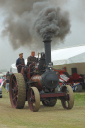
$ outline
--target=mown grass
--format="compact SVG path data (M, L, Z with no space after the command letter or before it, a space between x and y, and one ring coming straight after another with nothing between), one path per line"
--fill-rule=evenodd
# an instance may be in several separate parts
M40 112L31 112L28 106L28 104L26 101L24 109L13 109L11 106L9 96L9 94L5 92L7 91L4 88L3 90L3 98L0 98L0 128L69 128L84 128L85 126L85 91L84 91L80 93L74 93L74 97L75 101L74 102L74 106L71 110L67 110L63 109L61 103L59 99L54 107L44 107L41 102L41 105L39 111Z
M84 106L85 108L85 90L83 90L83 92L74 93L74 99L75 103L74 101L76 107L77 106L83 107Z

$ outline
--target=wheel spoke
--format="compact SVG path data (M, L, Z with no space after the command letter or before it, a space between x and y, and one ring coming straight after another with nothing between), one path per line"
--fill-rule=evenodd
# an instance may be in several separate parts
M66 100L69 101L69 94L66 94Z
M12 101L17 100L17 95L15 95L13 99L14 100Z
M15 85L17 85L16 81L13 79L12 79Z
M31 88L31 94L30 92L31 98L33 96L33 92Z

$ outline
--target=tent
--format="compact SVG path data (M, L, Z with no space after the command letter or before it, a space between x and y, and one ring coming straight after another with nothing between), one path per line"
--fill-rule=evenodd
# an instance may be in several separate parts
M54 65L60 65L67 64L76 63L80 63L85 62L85 46L84 45L82 46L73 47L61 49L52 51L51 55L52 53L52 61Z

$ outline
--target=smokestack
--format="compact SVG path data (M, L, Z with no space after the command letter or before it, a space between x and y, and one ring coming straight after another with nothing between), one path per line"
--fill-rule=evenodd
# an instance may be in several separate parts
M45 56L46 62L46 66L47 68L50 62L51 64L51 39L48 38L44 39L43 43L44 41L45 51Z

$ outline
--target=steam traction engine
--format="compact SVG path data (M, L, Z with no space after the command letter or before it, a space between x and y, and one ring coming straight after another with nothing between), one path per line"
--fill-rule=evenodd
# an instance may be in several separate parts
M41 53L41 58L37 61L39 62L31 64L28 66L22 67L21 73L16 73L12 74L10 78L9 91L10 98L11 104L13 108L17 108L20 109L24 107L25 103L25 101L28 101L28 103L30 110L35 112L39 110L40 106L40 101L42 101L42 104L45 106L51 106L51 107L55 105L57 101L57 99L60 99L63 107L66 109L70 109L73 107L74 103L74 97L72 89L69 85L63 86L62 87L60 91L57 91L57 87L59 84L59 80L58 76L55 71L54 72L53 66L51 62L51 40L47 39L44 40L45 50L45 58L43 53Z

